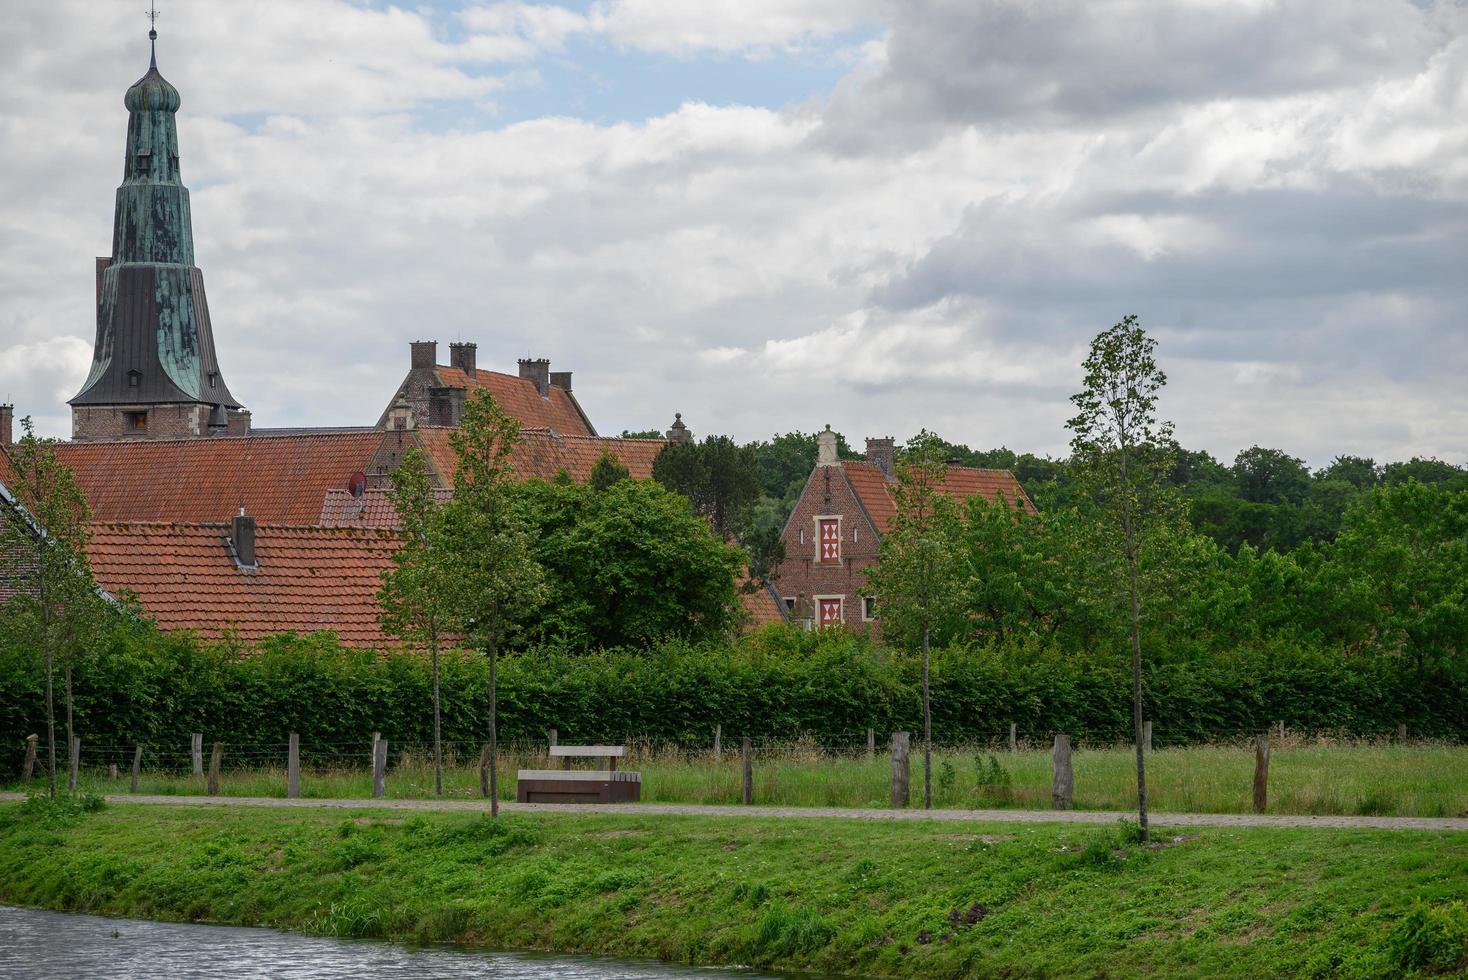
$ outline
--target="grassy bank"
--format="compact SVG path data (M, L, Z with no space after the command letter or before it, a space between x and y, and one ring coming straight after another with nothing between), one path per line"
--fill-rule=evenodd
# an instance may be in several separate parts
M1331 814L1447 817L1468 815L1468 747L1453 745L1289 741L1274 750L1271 761L1269 813L1311 815ZM759 751L755 760L755 798L758 803L799 806L886 806L889 799L890 764L880 751L874 759L835 755L792 743ZM1225 813L1251 810L1254 748L1241 744L1162 749L1149 756L1148 781L1152 805L1160 811ZM997 752L968 749L939 751L935 756L935 804L941 807L1007 807L1048 809L1052 800L1049 751ZM642 771L645 802L733 804L741 802L741 766L735 751L716 764L708 753L651 752L633 756L624 766ZM1135 805L1135 761L1129 746L1076 751L1076 806L1083 809L1126 810ZM390 798L425 798L433 794L432 771L424 751L395 751L386 789ZM306 771L302 794L315 798L370 797L371 776L363 771ZM226 796L285 796L285 772L272 763L260 768L226 770L221 789ZM144 770L140 792L165 795L205 792L203 778ZM462 798L478 795L478 764L449 766L445 781L445 794ZM506 753L500 760L504 798L515 798L515 769L547 766L544 755ZM126 764L115 782L99 770L87 770L79 786L95 793L120 793L127 787ZM921 757L912 758L914 799L921 800Z
M877 975L951 976L1399 976L1414 969L1463 968L1468 959L1468 834L1301 830L1198 830L1144 850L1129 842L1126 828L945 824L560 815L369 814L348 819L325 812L110 807L88 813L63 804L0 804L0 901L107 914L273 926L323 934L655 957L679 961Z

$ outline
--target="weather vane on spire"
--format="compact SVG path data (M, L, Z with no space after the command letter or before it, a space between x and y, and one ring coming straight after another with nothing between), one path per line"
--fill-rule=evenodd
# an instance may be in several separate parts
M157 39L156 23L158 16L158 12L154 3L150 0L150 8L147 13L150 23L150 30L148 35L150 40L150 67L156 68L156 37Z

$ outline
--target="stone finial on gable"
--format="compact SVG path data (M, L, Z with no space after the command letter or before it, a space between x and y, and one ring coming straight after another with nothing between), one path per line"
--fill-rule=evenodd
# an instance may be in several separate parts
M833 466L838 465L837 437L828 423L824 430L817 435L817 443L818 451L817 466Z

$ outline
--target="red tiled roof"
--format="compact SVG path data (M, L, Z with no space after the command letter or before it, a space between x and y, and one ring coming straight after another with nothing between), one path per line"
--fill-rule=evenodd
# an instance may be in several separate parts
M751 617L750 627L755 628L772 623L787 623L783 602L766 587L758 587L753 591L744 591L745 581L741 579L739 596L741 604Z
M559 434L593 437L597 434L579 410L572 395L562 387L550 386L547 397L542 398L534 382L520 377L491 371L477 370L473 377L457 367L437 365L435 369L444 386L463 388L470 392L480 389L489 391L503 409L527 427L549 427Z
M360 497L342 489L328 490L323 503L318 523L327 527L352 527L397 528L399 524L397 516L385 489L368 487ZM434 488L434 495L437 502L444 503L452 497L452 488Z
M57 445L57 459L71 467L97 521L168 521L207 522L228 520L241 506L260 523L308 525L317 522L326 490L346 486L354 473L367 471L384 435L379 431L292 435L65 443Z
M376 595L398 543L390 531L261 525L256 529L256 571L238 568L227 546L228 524L93 523L88 555L97 581L112 593L136 592L147 614L166 630L194 630L207 639L218 639L228 630L246 641L285 631L332 630L346 646L373 647L395 642L379 628Z
M0 480L13 494L17 492L18 477L8 452L4 446L0 446Z
M522 438L511 454L511 462L520 478L553 480L563 468L576 482L586 482L599 459L608 452L626 465L633 479L651 479L653 461L666 445L665 440L565 435L540 428L522 429ZM454 429L443 427L419 427L416 431L423 443L425 453L446 484L452 483L458 459L448 441Z
M964 499L980 495L992 503L1002 494L1012 505L1016 503L1032 513L1035 509L1011 470L986 469L949 465L938 492ZM868 514L881 532L886 533L896 513L896 505L891 492L892 486L877 465L859 461L842 461L842 466Z

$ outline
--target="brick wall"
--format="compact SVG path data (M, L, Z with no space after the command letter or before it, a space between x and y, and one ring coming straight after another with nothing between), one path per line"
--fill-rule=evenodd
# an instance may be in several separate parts
M172 404L141 406L82 406L73 408L73 438L78 441L87 441L208 435L208 406L192 404ZM133 412L147 412L146 427L140 430L132 426L129 418Z
M812 615L816 615L815 596L843 596L843 621L846 628L864 632L873 625L862 621L859 590L865 583L864 570L875 562L879 541L877 530L866 517L841 466L817 466L786 524L784 538L786 557L780 565L775 587L786 599L802 597L812 605ZM840 562L824 563L817 560L819 544L817 520L819 516L840 516Z

